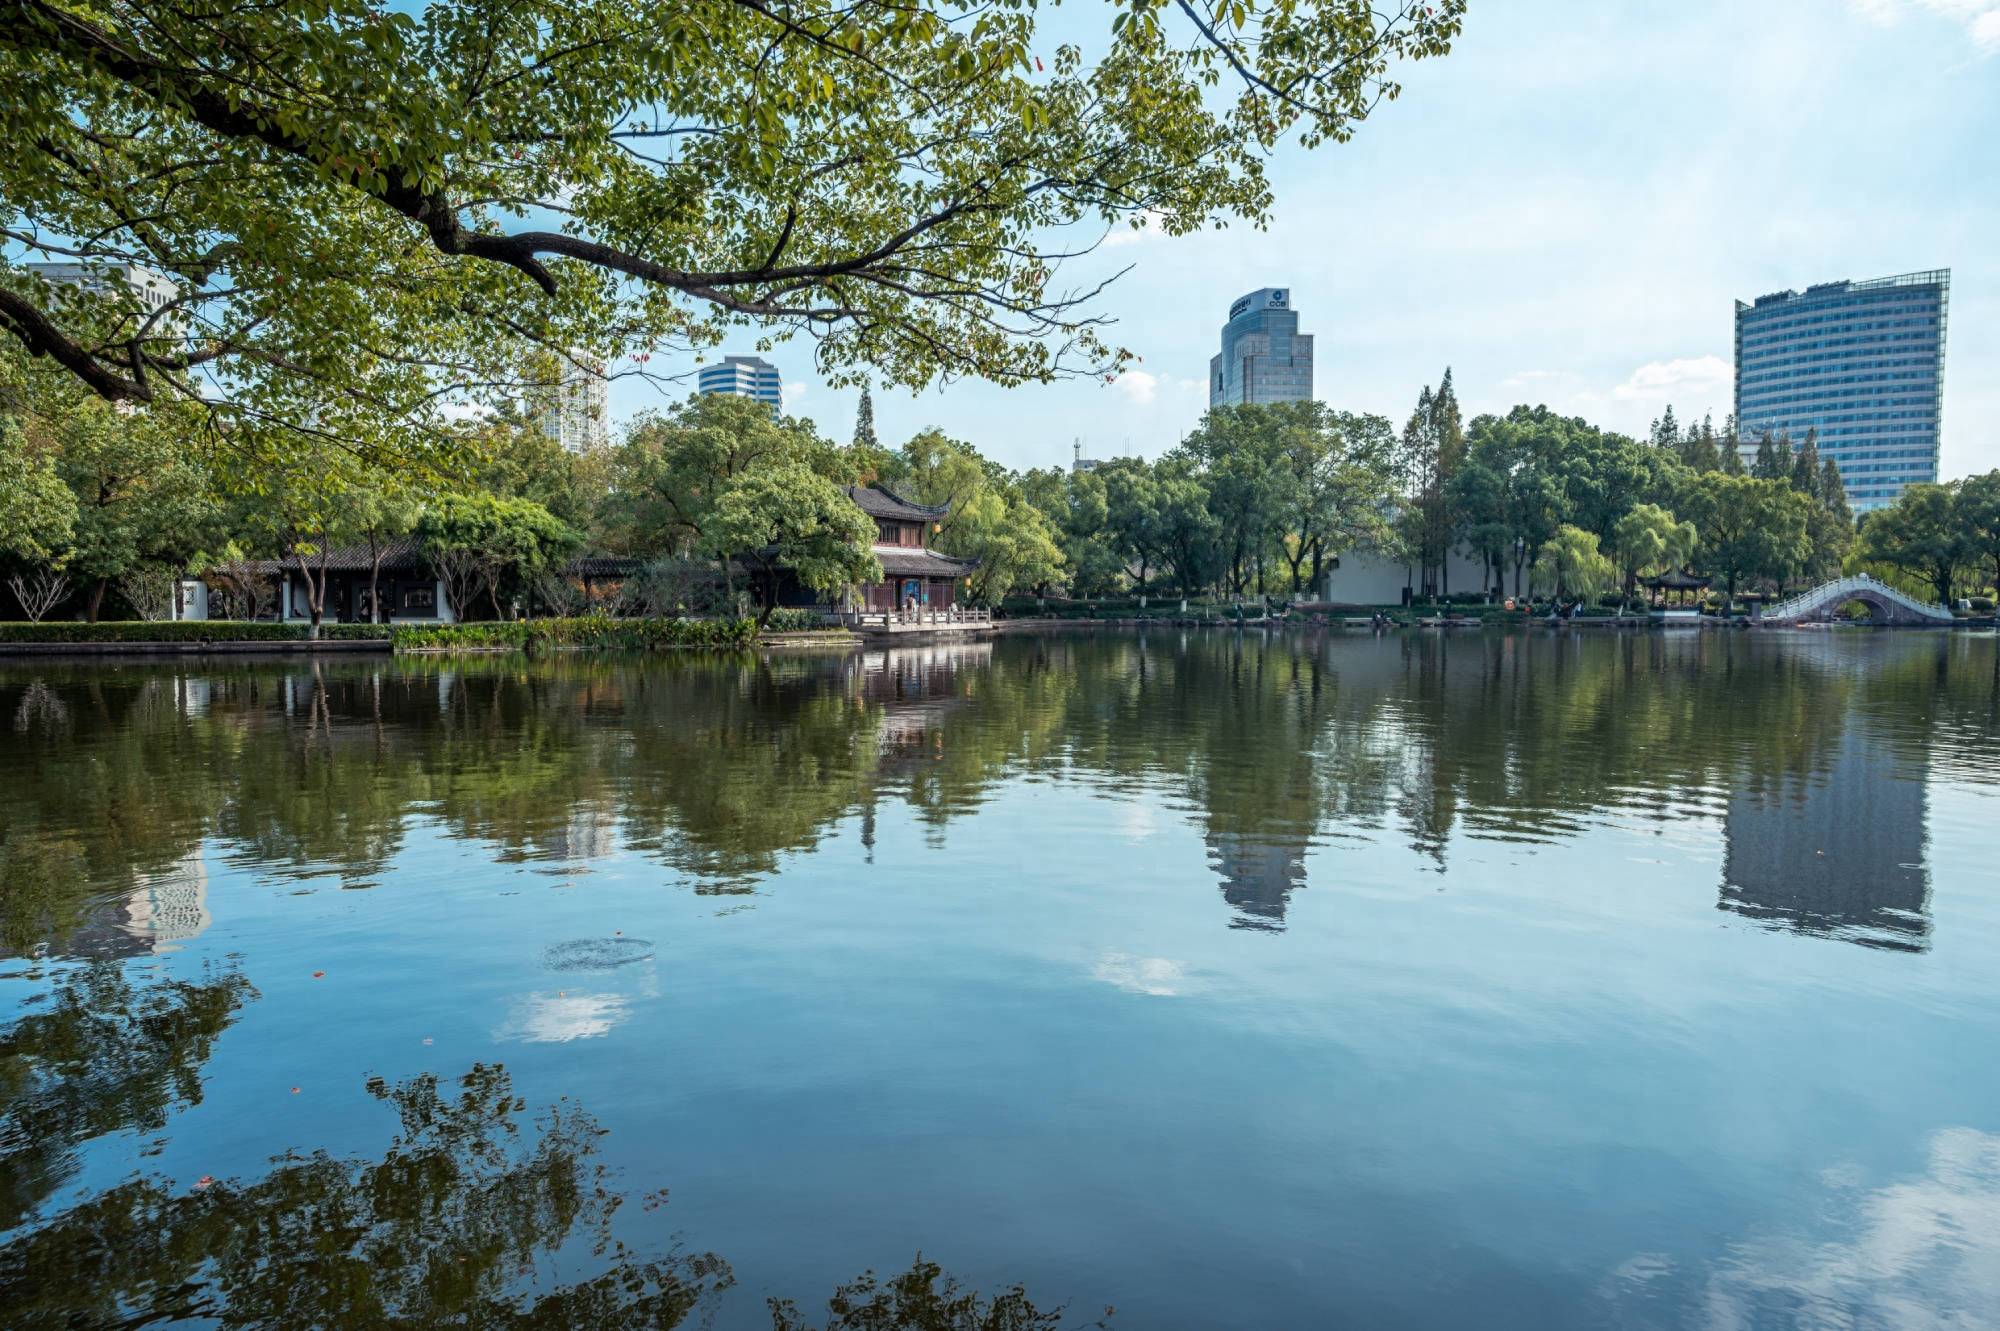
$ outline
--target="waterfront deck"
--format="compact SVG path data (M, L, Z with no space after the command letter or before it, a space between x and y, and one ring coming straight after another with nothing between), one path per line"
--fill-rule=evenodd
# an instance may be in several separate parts
M991 611L982 609L948 608L907 611L839 611L829 616L829 621L871 638L904 638L914 636L977 636L994 631L994 622Z

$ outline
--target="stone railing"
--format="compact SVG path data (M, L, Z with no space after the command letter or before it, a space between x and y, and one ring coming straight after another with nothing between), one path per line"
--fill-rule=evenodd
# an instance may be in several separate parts
M1922 602L1866 573L1836 579L1762 610L1758 618L1765 620L1796 620L1811 614L1836 607L1851 599L1870 597L1898 606L1913 614L1947 623L1954 618L1946 607Z
M855 628L943 628L990 624L993 618L991 610L959 607L936 608L922 607L913 610L875 611L846 610L833 612L833 622Z

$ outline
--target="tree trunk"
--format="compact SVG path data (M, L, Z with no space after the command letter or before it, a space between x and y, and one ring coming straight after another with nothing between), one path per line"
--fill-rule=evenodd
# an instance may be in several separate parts
M89 623L98 623L102 603L109 581L108 577L99 577L94 584L87 606L86 617Z
M383 623L379 603L379 572L382 554L379 548L371 540L371 568L369 588L370 622L376 624Z
M493 611L493 617L495 621L501 621L505 619L497 594L498 579L494 577L487 577L486 582L486 589L490 605Z

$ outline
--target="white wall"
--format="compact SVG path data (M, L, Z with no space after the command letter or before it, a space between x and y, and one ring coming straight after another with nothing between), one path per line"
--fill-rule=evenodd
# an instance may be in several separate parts
M1393 605L1402 603L1405 588L1416 586L1417 571L1413 566L1387 559L1370 549L1355 549L1338 556L1338 567L1325 568L1320 599L1332 602L1363 605ZM1448 563L1448 590L1454 594L1481 591L1490 575L1481 559L1455 551Z

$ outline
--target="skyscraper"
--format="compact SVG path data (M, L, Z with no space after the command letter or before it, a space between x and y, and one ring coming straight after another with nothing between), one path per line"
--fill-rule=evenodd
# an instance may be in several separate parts
M1907 485L1937 480L1950 271L1935 270L1869 280L1830 282L1735 303L1735 402L1740 438L1747 460L1765 430L1798 444L1814 429L1820 454L1835 461L1853 509L1863 512L1895 501Z
M1262 288L1235 300L1221 334L1221 352L1211 360L1210 406L1258 404L1311 399L1313 392L1313 337L1298 333L1298 316L1291 307L1287 288Z
M761 358L746 356L725 356L721 363L702 368L698 375L698 391L702 394L734 394L750 397L769 406L775 416L782 410L782 384L777 368Z
M542 431L571 453L580 453L604 446L608 440L607 397L608 384L603 361L578 347L557 367L560 377L556 384L539 386L535 392L535 419Z

